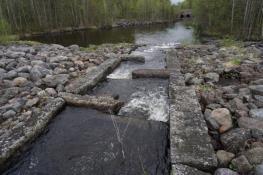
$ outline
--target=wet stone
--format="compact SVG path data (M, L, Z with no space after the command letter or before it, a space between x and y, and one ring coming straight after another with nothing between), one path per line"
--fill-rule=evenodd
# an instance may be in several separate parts
M122 118L108 115L89 109L68 107L62 113L57 116L55 120L48 128L49 132L38 140L26 156L22 156L22 160L13 169L9 170L9 175L22 174L32 175L39 174L104 174L106 171L108 175L118 174L134 175L137 174L154 174L158 175L169 174L169 167L167 151L168 144L167 141L168 129L167 125L160 122L144 121L128 118Z

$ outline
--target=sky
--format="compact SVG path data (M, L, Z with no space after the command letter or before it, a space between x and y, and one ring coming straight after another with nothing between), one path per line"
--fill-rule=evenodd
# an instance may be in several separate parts
M173 2L171 3L177 4L178 2L182 2L184 0L170 0Z

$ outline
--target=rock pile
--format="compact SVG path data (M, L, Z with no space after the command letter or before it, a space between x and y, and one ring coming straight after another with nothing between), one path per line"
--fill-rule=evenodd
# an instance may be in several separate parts
M199 96L199 99L209 131L210 138L217 156L218 162L218 168L215 173L217 175L234 174L233 175L240 173L245 174L253 173L258 174L263 174L262 168L263 162L263 49L260 44L255 44L224 47L217 44L205 45L199 45L187 46L177 49L177 55L181 61L186 84L190 86L194 85Z

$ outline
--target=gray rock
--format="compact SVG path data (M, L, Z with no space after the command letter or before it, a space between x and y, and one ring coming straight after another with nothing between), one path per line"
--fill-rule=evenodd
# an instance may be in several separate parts
M2 74L6 73L6 70L1 68L0 69L0 74Z
M38 92L37 95L38 97L43 98L44 98L48 96L47 92L44 90L42 90Z
M262 130L252 129L251 132L253 138L258 139L262 139L263 137L263 131Z
M172 171L171 175L209 175L209 173L204 172L192 167L186 165L178 164L174 164L176 165L172 165Z
M254 109L249 111L249 113L250 117L255 118L262 120L263 120L263 108L259 108L261 109Z
M64 85L68 82L69 78L69 75L67 74L57 74L59 75L55 75L47 76L47 77L43 79L44 84L49 87L58 87L56 86L60 84Z
M234 171L227 168L220 168L216 170L214 174L215 175L240 175L238 173Z
M235 128L237 129L232 129L229 131L223 134L222 134L220 139L222 143L225 148L225 150L227 150L231 152L236 153L244 148L245 144L246 141L251 138L251 133L249 129L239 128Z
M23 57L27 54L24 52L19 52L8 50L6 54L6 56L13 59L21 57Z
M263 96L258 95L254 95L254 102L257 107L262 108L263 108Z
M20 88L16 87L12 87L14 88L9 88L1 90L0 91L0 105L3 105L7 103L10 99L14 97L20 92Z
M215 73L207 73L204 77L205 81L208 82L214 82L214 83L219 81L219 74Z
M4 119L8 119L14 117L16 114L16 112L12 110L9 110L3 114Z
M252 85L254 86L249 86L249 88L251 91L253 95L259 95L263 96L263 85Z
M231 161L235 156L235 154L228 152L227 152L223 150L219 150L219 152L218 150L216 154L217 156L218 162L220 167L228 167L228 166Z
M231 162L234 167L235 168L236 168L238 172L242 173L246 173L253 169L253 166L248 162L247 158L243 155L240 156L232 160Z
M191 82L190 81L194 78L194 75L190 73L186 73L184 76L185 81L187 84Z
M244 154L249 162L251 163L249 164L256 165L262 163L263 163L263 147L256 147L251 149L250 149L244 153Z
M249 84L256 85L263 85L263 79L259 79L257 80L253 81Z
M81 48L77 45L72 45L68 47L71 51L79 51L80 49Z
M34 106L39 102L39 98L38 97L34 97L36 98L30 99L28 100L26 104L26 108L27 106L28 108Z
M258 119L256 118L242 117L238 119L238 124L240 128L255 129L263 131L263 120Z
M211 118L212 118L220 125L219 132L222 133L223 133L232 128L233 126L231 115L229 110L225 108L220 108L213 110L211 114Z
M6 79L12 79L17 77L18 73L14 70L7 72L4 77Z
M30 76L33 81L37 81L47 75L52 74L52 71L47 69L44 67L39 66L35 66L31 69L30 74Z
M30 73L30 71L32 68L32 66L23 66L21 67L20 67L16 70L17 72L26 73Z
M213 110L218 109L216 108L221 108L222 106L220 104L212 103L213 104L208 104L206 108Z
M212 111L208 109L206 109L204 114L205 118L206 121L209 129L213 130L217 130L221 127L220 126L215 119L211 118L211 113Z
M259 164L261 165L257 165L255 168L255 175L262 175L263 173L263 164Z
M47 61L51 63L58 63L63 61L67 61L70 59L68 57L60 55L61 56L51 57L47 58Z
M57 93L55 89L51 88L46 88L45 90L48 94L49 95L53 97L56 97L57 95Z

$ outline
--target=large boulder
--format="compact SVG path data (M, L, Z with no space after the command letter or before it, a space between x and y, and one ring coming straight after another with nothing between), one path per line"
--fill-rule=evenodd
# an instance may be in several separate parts
M239 128L234 128L236 129L231 129L231 130L223 134L222 134L220 139L222 143L225 148L225 150L227 150L231 152L236 153L243 149L245 145L245 142L252 137L251 135L251 131L249 129Z
M213 110L210 116L220 125L219 132L222 133L223 133L232 128L233 126L231 115L229 110L225 108L220 108Z

